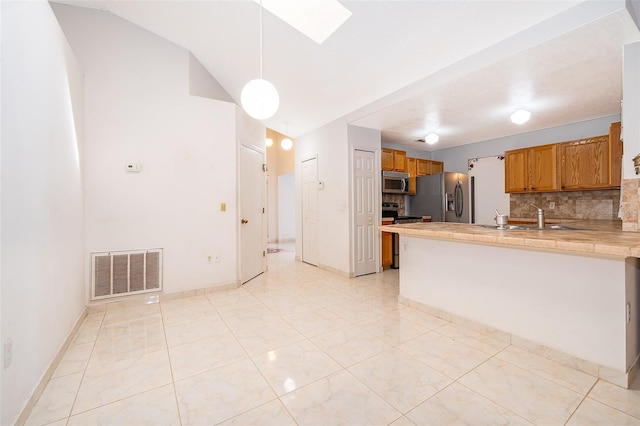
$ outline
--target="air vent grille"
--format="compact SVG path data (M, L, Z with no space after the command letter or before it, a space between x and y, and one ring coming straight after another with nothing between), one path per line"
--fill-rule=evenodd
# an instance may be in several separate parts
M162 249L149 249L143 250L100 252L91 253L92 275L92 291L91 300L100 299L131 294L158 291L162 290Z

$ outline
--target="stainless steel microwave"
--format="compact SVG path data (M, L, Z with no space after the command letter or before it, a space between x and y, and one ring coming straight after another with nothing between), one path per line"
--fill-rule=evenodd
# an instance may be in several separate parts
M382 171L382 192L385 193L406 194L409 190L409 174L402 172L386 171Z

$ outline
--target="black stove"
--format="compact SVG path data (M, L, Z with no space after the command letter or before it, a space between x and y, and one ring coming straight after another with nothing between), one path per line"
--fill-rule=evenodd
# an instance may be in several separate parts
M416 216L399 216L394 219L394 224L411 223L422 222L423 220L421 216L420 217Z
M382 202L382 218L389 217L394 219L393 224L422 222L422 216L398 216L398 203L388 202Z

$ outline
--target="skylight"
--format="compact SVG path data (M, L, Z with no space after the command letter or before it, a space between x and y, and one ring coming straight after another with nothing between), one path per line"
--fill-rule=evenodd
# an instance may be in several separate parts
M278 17L291 26L316 42L320 45L343 24L352 14L351 12L336 0L262 0L262 6L267 10ZM261 0L254 0L257 4Z

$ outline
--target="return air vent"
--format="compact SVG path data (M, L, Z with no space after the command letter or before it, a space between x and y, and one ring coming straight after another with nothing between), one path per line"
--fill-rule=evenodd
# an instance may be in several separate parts
M156 291L162 290L162 249L150 249L146 250L99 252L91 253L92 275L92 289L91 300Z

